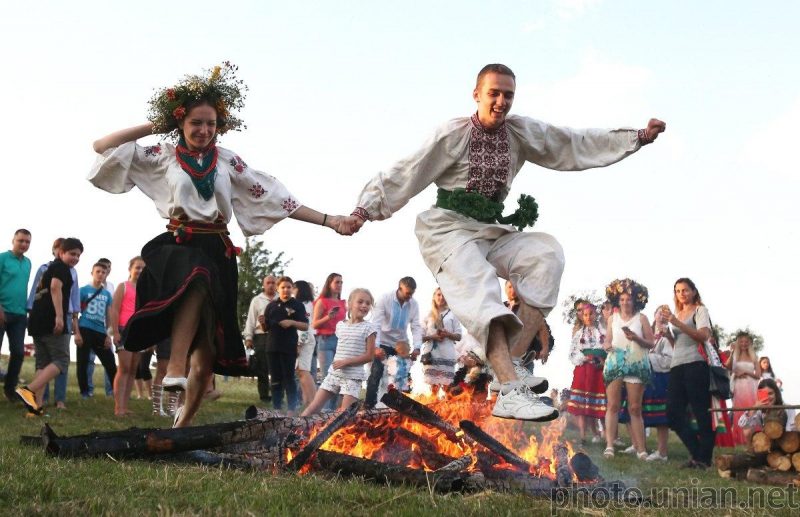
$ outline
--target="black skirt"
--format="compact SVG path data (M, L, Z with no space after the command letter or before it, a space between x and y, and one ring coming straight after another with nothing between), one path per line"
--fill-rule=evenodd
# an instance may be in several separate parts
M246 356L236 314L238 286L238 271L236 255L226 256L226 245L219 234L195 234L188 240L178 244L170 231L156 237L144 246L141 254L146 264L137 283L136 310L126 325L123 341L126 350L140 351L170 337L175 311L190 285L198 281L207 287L211 304L204 313L211 315L210 328L216 350L214 373L234 376L248 374ZM204 331L202 325L198 332Z

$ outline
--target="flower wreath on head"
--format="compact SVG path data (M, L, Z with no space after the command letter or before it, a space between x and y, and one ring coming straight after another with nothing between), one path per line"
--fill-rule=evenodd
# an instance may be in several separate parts
M595 310L596 315L599 315L598 310L602 303L600 297L593 292L590 293L574 294L565 299L562 305L563 309L563 317L565 322L571 325L575 324L579 320L581 311L588 305Z
M187 114L187 106L196 101L205 101L215 108L218 114L217 127L217 134L223 134L230 130L237 131L246 128L242 120L232 113L242 109L247 88L243 80L235 78L238 67L227 61L209 71L206 76L196 75L187 75L175 85L157 90L149 102L148 120L153 124L153 133L163 133L165 137L177 141L179 136L178 128L180 122Z
M740 336L746 336L750 338L752 342L752 350L757 353L764 348L764 341L763 336L760 335L751 330L749 326L743 329L738 329L728 335L727 341L729 346L731 346L737 341Z
M619 307L619 299L622 294L626 293L632 297L635 311L638 312L644 309L648 301L648 291L646 287L629 278L615 279L606 287L606 297L615 307Z

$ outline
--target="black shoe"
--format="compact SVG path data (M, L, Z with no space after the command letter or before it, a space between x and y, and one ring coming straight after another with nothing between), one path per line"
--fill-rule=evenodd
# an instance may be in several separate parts
M696 468L696 463L694 459L691 459L680 465L681 470L682 469L692 469Z

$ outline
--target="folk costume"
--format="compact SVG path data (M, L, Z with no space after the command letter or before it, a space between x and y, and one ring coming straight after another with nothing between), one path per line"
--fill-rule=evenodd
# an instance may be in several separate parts
M137 284L136 310L126 326L123 341L126 350L140 351L170 336L174 311L190 284L198 282L207 288L212 303L204 319L214 324L208 330L217 351L214 371L219 374L239 375L247 372L247 362L236 315L238 272L236 258L238 251L228 237L227 225L234 215L245 236L260 235L302 206L276 178L251 168L233 151L212 145L202 154L188 151L180 143L176 146L167 142L145 147L129 141L100 155L88 178L95 186L111 193L126 193L136 186L155 203L159 215L168 220L167 232L160 234L144 246L141 253L146 265Z
M575 130L553 126L527 117L509 115L497 130L484 129L476 115L454 119L440 127L421 149L370 180L361 193L354 214L366 220L382 220L390 217L432 182L439 187L436 205L418 215L415 229L424 261L435 277L455 316L485 350L491 320L498 318L515 334L521 327L521 321L502 303L497 277L508 278L523 301L547 314L555 306L564 265L563 249L553 236L538 232L522 232L536 217L535 203L528 197L514 217L501 217L504 201L516 176L526 161L555 170L579 170L610 165L636 152L642 146L637 131L630 129L603 130L599 129Z
M575 366L572 383L569 392L569 398L567 402L567 411L573 415L590 417L599 419L604 418L606 411L606 401L605 386L603 378L603 344L605 337L601 330L595 326L589 327L581 326L573 333L572 344L569 359Z
M448 337L441 340L432 340L424 342L422 346L420 359L424 375L425 384L449 386L453 381L455 374L457 359L457 355L454 341ZM461 334L462 330L460 324L448 307L437 319L430 316L425 320L425 335L430 336L435 335L438 330L444 330L452 334Z

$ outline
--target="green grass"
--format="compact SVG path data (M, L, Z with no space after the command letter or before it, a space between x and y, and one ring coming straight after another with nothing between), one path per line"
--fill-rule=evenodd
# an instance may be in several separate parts
M150 416L150 401L131 400L134 417L123 419L113 417L112 400L102 395L83 401L78 394L73 364L70 371L67 410L48 409L49 416L37 419L25 418L21 405L0 401L0 515L93 515L102 514L125 515L369 515L543 515L551 512L551 501L526 496L491 493L435 495L426 490L407 486L386 486L358 480L312 475L307 476L279 475L134 460L118 461L111 458L83 459L59 459L45 456L41 448L19 445L19 435L38 435L45 421L61 436L81 434L95 430L117 430L132 427L162 427L170 425L169 419ZM740 501L746 499L750 485L720 478L715 469L704 472L679 470L678 465L688 457L676 438L670 444L670 462L651 464L621 455L610 461L602 460L602 445L589 445L586 450L598 465L606 479L619 479L646 490L653 487L733 487ZM246 379L224 382L218 377L218 388L225 392L221 400L203 405L197 424L239 419L247 406L257 399L255 383ZM624 515L633 512L645 515L661 515L664 511L635 507L606 512L599 508L558 512L564 515ZM777 510L728 508L711 512L720 515L791 515L790 509ZM684 509L670 511L676 515L710 515L709 509ZM23 377L31 378L32 360L26 360ZM101 368L97 368L95 384L102 392ZM779 501L788 502L784 491L777 491Z

